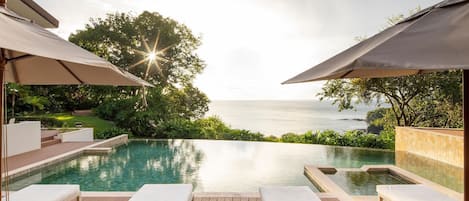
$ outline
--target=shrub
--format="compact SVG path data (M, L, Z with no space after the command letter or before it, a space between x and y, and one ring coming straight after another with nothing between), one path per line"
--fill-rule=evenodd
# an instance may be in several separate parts
M384 146L381 148L390 149L395 149L395 130L392 128L387 128L382 131L381 131L379 135L379 139L381 143Z
M210 117L196 120L195 122L196 126L200 128L200 134L201 138L208 139L226 139L225 135L229 132L230 128L218 117L214 116L215 117Z
M95 134L95 138L98 139L107 139L124 134L130 134L130 132L125 129L120 128L116 127L112 127L104 130L100 132L96 132Z
M280 139L282 142L295 143L305 143L304 137L303 139L301 135L297 135L293 133L288 133L283 135L280 138Z
M201 129L192 121L185 119L174 119L166 121L158 125L156 132L156 136L159 138L183 139L187 139L200 138Z
M326 130L317 134L317 144L334 145L339 145L340 139L341 137L339 133L335 131L331 130Z
M64 126L64 122L62 122L54 118L50 117L32 117L24 116L22 117L16 117L16 122L27 121L40 121L41 123L41 127L46 127L48 128L57 127L59 128Z
M231 129L227 131L229 132L224 133L223 138L225 140L235 140L254 141L264 141L264 137L262 134L258 133L254 133L248 130L240 129Z

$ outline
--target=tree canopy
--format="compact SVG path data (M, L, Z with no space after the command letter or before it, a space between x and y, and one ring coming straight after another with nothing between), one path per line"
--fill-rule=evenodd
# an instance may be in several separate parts
M117 126L129 129L138 134L153 132L161 123L176 118L189 119L196 119L202 117L208 109L208 99L206 95L193 85L194 80L204 69L206 65L196 52L201 44L201 38L197 36L186 26L170 18L165 17L155 12L144 12L139 15L120 13L109 14L105 17L92 19L84 28L70 35L69 40L79 46L140 77L153 84L154 88L91 86L24 86L10 85L11 92L8 101L11 103L15 102L16 111L27 111L46 110L52 112L71 111L77 109L90 109L95 108L97 114L109 120L116 121Z

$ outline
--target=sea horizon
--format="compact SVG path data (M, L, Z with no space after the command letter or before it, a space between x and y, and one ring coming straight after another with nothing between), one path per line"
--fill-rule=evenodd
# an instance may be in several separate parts
M359 105L353 110L346 110L339 112L336 105L332 105L332 101L326 100L322 101L316 100L212 100L209 106L209 110L205 116L217 116L233 128L238 129L244 129L268 135L280 136L286 133L294 133L301 134L311 130L312 131L334 130L339 132L343 132L349 130L366 129L367 125L365 121L366 113L378 107L374 104L368 105Z

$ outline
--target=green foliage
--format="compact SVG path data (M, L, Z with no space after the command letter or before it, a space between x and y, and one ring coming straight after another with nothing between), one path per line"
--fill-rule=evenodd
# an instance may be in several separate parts
M219 117L210 117L196 120L195 123L199 128L200 126L200 137L206 139L225 139L226 136L224 134L230 131L230 128L226 125L224 123Z
M189 120L185 119L173 119L161 123L158 127L154 136L158 138L184 139L187 139L200 138L200 128L196 126L197 125L193 122Z
M392 128L388 128L390 127L386 128L382 131L381 131L379 135L379 139L383 145L383 148L388 149L394 149L395 147L395 130Z
M279 140L274 140L270 137L264 138L264 141L274 141L294 143L319 144L341 146L362 147L371 148L394 149L394 140L390 138L390 134L381 135L369 134L358 130L348 131L342 134L332 130L326 130L321 132L320 131L314 132L309 131L303 134L299 134L289 133L282 135ZM389 137L384 139L384 136Z
M65 122L60 121L55 118L51 117L39 116L18 116L20 117L16 117L15 120L16 122L27 121L40 121L41 123L41 127L50 128L58 128L63 127L64 123Z
M206 95L193 85L194 78L203 71L205 64L196 53L197 48L201 45L200 37L194 35L188 27L172 19L164 17L157 13L144 12L136 16L123 13L110 14L103 18L92 19L83 30L79 30L70 36L70 41L106 59L117 66L122 67L156 86L152 88L122 87L102 86L23 86L12 84L8 85L8 103L12 106L9 112L21 111L28 113L37 110L44 110L50 112L60 112L94 108L97 116L107 120L115 122L118 127L127 129L137 136L142 137L159 137L158 129L171 124L176 124L174 119L193 120L200 118L208 111L208 99ZM155 46L159 52L158 56L165 57L156 64L149 65L146 53L151 52ZM67 122L67 126L71 126L74 122Z
M390 116L392 112L390 108L380 108L367 112L366 121L368 125L367 130L369 133L378 134L383 130L384 130L385 126L393 125L392 118L390 118Z
M231 129L229 130L223 134L223 140L234 140L253 141L264 141L264 136L261 134L257 132L255 133L248 130L240 129Z
M448 71L401 77L384 78L337 80L328 81L323 88L323 92L319 94L322 99L332 99L334 104L338 105L339 110L349 109L353 109L355 104L362 103L370 103L374 101L379 103L383 100L391 106L390 108L395 125L402 126L420 126L443 127L460 127L462 124L462 118L461 107L462 103L461 92L461 71Z
M165 137L162 133L177 137L191 131L191 121L202 117L208 110L208 97L192 84L197 74L203 71L205 64L195 52L201 44L200 38L194 35L188 27L172 19L164 17L155 12L144 12L137 16L123 13L109 14L104 18L93 19L86 26L84 30L80 30L70 36L70 41L106 59L112 63L125 69L155 85L153 88L137 88L122 87L109 89L92 87L86 88L81 92L98 104L95 111L98 116L105 119L114 121L118 127L125 128L132 132L136 137L149 137L160 138ZM161 51L158 55L165 59L157 60L158 64L150 63L147 59L147 54L155 49ZM175 129L181 129L180 133L176 133Z
M117 127L111 127L100 131L101 132L95 132L95 138L98 139L107 139L124 134L131 134L126 129L122 129Z

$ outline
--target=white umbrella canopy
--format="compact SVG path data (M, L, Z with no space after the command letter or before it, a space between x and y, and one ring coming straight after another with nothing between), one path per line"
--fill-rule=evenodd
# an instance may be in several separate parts
M464 176L464 200L469 201L469 94L467 90L469 86L469 0L446 0L423 10L412 16L372 37L305 71L284 82L285 84L344 78L369 78L392 77L455 69L460 69L464 70L463 88L465 89L463 106L464 122Z
M0 60L3 56L6 62L5 71L5 82L13 82L22 84L37 85L80 84L134 86L150 86L152 85L135 76L122 70L103 59L63 39L49 31L35 24L29 20L21 17L4 7L0 7L0 26L2 30L0 33L0 47L1 51Z
M3 83L10 82L32 85L76 85L80 84L99 85L126 86L145 86L152 87L153 85L117 67L103 59L65 40L45 29L35 24L30 20L19 16L5 7L4 7L4 1L0 1L0 102L3 102ZM3 140L3 129L0 129L0 150L2 150ZM3 124L3 106L0 106L0 124ZM4 173L2 165L0 165L0 174L7 176L8 172ZM0 198L2 195L2 184L0 181Z

